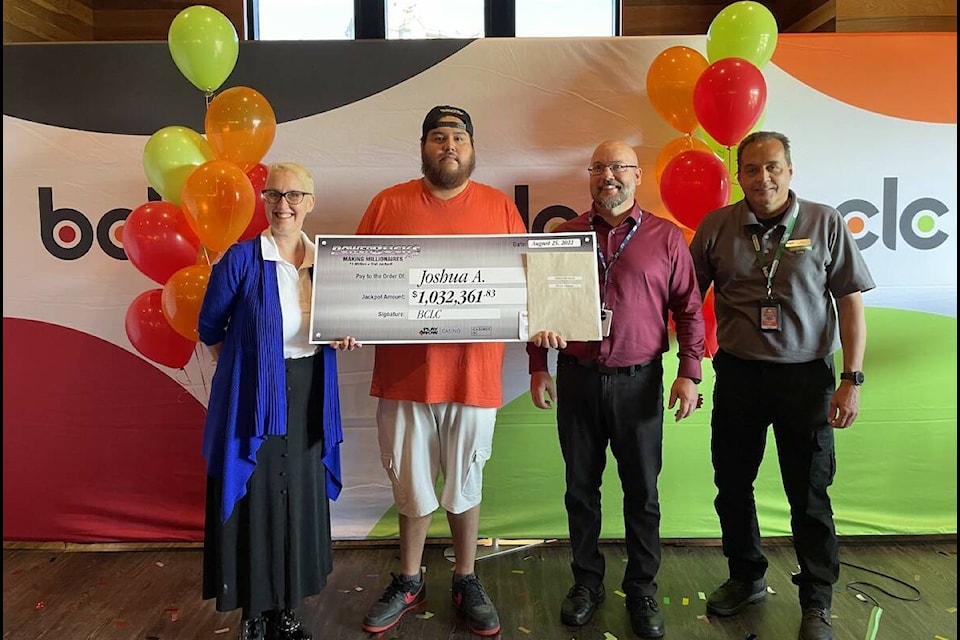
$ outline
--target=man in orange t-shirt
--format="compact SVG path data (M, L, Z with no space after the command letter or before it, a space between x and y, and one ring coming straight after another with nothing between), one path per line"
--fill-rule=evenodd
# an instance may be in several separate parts
M494 636L501 630L497 611L474 572L479 524L483 466L491 453L496 412L502 403L502 366L505 346L501 343L421 343L377 346L371 394L379 398L377 418L381 458L392 485L399 518L401 570L362 621L363 630L377 634L395 625L405 613L424 605L427 596L420 564L432 514L440 505L445 509L453 540L455 562L452 593L454 606L463 614L472 633L483 636ZM384 189L372 199L356 232L362 235L391 235L522 234L527 232L514 203L502 192L469 179L476 165L472 120L462 108L438 105L429 111L422 125L421 150L423 177ZM440 471L445 479L439 500L434 489Z

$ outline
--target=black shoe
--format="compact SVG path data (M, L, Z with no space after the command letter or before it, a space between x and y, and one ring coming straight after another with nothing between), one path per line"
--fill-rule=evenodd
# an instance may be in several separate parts
M655 599L650 596L627 597L626 605L630 618L633 631L642 638L651 639L657 639L665 636L665 625L663 616Z
M265 640L312 640L312 634L304 628L302 622L297 618L292 610L285 610L281 612L275 611L266 612L264 617L266 630Z
M767 595L767 587L765 577L760 579L748 581L730 578L710 595L707 601L706 608L708 613L720 616L731 616L741 611L750 604L762 601Z
M241 619L238 640L265 640L265 623L264 618Z
M799 640L833 640L834 636L832 630L830 612L829 608L804 608L803 610L799 636Z
M602 584L594 590L578 582L569 591L561 606L561 620L563 624L570 626L581 626L587 624L596 610L598 604L605 599L605 591Z
M425 604L426 598L425 579L421 576L420 582L414 582L400 575L392 573L392 581L378 601L374 603L363 620L361 625L364 631L371 633L380 633L397 624L402 616L409 611L417 609Z
M454 582L452 588L452 598L454 607L465 616L469 628L472 633L482 636L492 636L498 634L501 628L498 612L486 592L482 584L475 574L470 574Z

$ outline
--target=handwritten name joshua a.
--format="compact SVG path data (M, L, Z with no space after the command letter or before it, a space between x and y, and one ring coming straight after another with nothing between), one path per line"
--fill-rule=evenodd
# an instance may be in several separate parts
M443 268L437 271L424 270L421 275L421 280L416 286L420 288L426 285L463 284L483 283L484 281L481 275L481 270L464 270L454 271Z

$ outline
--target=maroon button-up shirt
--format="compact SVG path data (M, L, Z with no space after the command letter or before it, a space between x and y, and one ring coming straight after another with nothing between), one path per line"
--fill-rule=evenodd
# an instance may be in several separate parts
M642 210L635 204L618 226L612 228L593 208L558 227L557 232L582 232L591 230L591 220L597 235L599 250L604 252L608 271L605 288L603 262L599 266L602 305L613 312L610 335L597 342L569 342L562 352L581 361L594 361L606 366L615 367L646 363L659 357L669 350L668 311L672 314L679 346L678 377L701 378L701 362L705 349L705 329L701 309L702 303L691 256L682 231L673 223ZM535 347L532 343L527 345L530 373L547 370L547 349ZM611 265L612 259L626 236L635 225L639 226L617 260Z

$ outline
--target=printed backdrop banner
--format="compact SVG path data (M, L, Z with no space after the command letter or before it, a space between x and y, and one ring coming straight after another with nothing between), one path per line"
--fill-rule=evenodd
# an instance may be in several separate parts
M154 198L141 167L144 145L154 132L174 124L203 132L205 97L179 74L164 43L107 43L67 45L4 45L3 276L3 535L5 540L110 541L201 540L205 470L199 447L212 367L201 347L182 370L146 361L127 340L123 316L134 298L157 286L125 259L121 230L129 211ZM869 334L861 415L855 427L837 433L838 473L832 494L840 534L956 533L957 200L956 33L912 35L781 35L773 59L762 71L768 88L763 128L787 133L792 142L794 188L801 197L837 206L860 243L879 286L865 296ZM474 177L513 196L532 234L589 207L587 166L593 148L604 139L624 139L636 148L644 175L636 196L643 206L669 219L656 182L656 156L678 134L657 114L645 92L647 68L661 51L681 44L705 53L705 36L648 38L242 43L237 67L222 88L252 86L270 102L277 116L276 138L264 162L294 160L307 165L317 177L317 206L304 227L308 234L351 234L371 197L383 187L419 176L420 121L434 104L454 104L470 111L479 165ZM553 413L532 408L522 344L511 344L504 368L505 405L499 415L493 455L486 468L481 536L503 538L566 537L562 467ZM336 538L391 538L397 535L390 488L380 462L369 388L373 347L340 356L345 488L332 513ZM666 425L661 494L664 537L718 537L709 449L711 369L707 361L702 386L708 405L685 422ZM769 451L756 487L764 535L789 535L789 518L773 451ZM612 463L604 482L604 537L623 537L619 484ZM445 521L437 517L430 535L448 537ZM666 383L677 373L667 356Z

